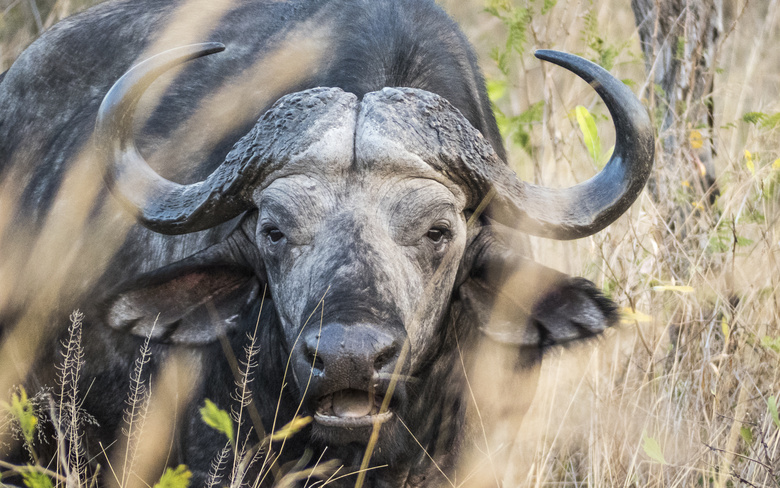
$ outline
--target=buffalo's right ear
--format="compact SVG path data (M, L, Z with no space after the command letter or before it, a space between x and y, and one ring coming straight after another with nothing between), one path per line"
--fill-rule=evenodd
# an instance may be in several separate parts
M459 287L459 295L465 311L485 335L497 342L543 352L547 348L598 335L617 322L617 307L589 281L582 278L574 278L535 262L506 244L507 237L500 235L498 227L489 226L483 228L479 236L468 276Z
M249 267L227 258L226 248L230 245L222 242L183 260L145 274L121 285L103 303L105 321L110 327L153 339L157 341L193 345L201 345L215 341L222 334L239 326L240 317L260 300L261 284L255 272Z

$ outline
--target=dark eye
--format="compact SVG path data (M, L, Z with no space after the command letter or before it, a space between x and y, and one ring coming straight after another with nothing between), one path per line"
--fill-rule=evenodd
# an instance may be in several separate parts
M266 231L268 236L268 238L271 243L275 243L279 242L283 237L284 239L284 234L277 228L272 228Z
M442 242L446 236L448 232L448 230L444 228L434 227L427 232L426 236L429 240L435 244L438 244Z

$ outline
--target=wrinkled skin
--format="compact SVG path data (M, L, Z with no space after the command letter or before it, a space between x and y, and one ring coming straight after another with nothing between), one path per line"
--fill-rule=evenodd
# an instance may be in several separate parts
M288 163L280 177L254 194L260 212L255 236L288 346L296 349L294 371L298 385L307 384L315 355L319 358L310 391L315 398L339 391L383 391L395 369L416 371L428 348L435 344L435 334L444 317L467 240L464 193L413 154L387 149L394 143L382 135L378 125L362 118L355 109L351 117L338 116L344 124L324 136L301 155L301 164L318 168L301 175L295 161ZM333 442L367 441L371 425L368 418L344 420L337 415L317 416L313 428L312 436ZM361 408L364 401L357 392L351 402L342 399L342 415ZM409 344L408 367L395 364L406 340ZM320 316L308 320L321 297L325 301ZM353 431L344 432L343 423L361 425ZM310 324L296 347L296 340L307 320ZM339 409L338 394L332 407ZM399 398L404 389L397 388Z
M230 410L235 379L229 356L243 360L247 336L257 330L257 359L250 390L264 431L286 424L297 414L314 416L314 422L287 442L279 466L312 451L314 460L339 459L350 472L360 466L372 428L382 425L370 465L389 467L371 471L364 486L428 486L443 481L439 469L452 474L462 453L467 461L476 427L470 420L474 407L465 384L466 374L489 378L476 383L478 401L491 420L511 422L523 416L536 388L536 366L546 348L599 334L616 321L615 306L588 281L559 274L528 259L515 232L476 212L487 193L484 183L504 161L503 148L474 58L460 32L431 2L238 2L236 18L262 27L221 25L219 40L248 49L229 51L212 63L193 61L197 69L186 71L136 137L142 153L159 152L200 99L233 71L239 72L270 48L264 42L298 21L339 22L343 12L360 10L359 23L340 25L332 39L342 57L323 57L271 107L261 103L249 110L256 117L227 134L209 151L192 151L199 159L149 158L155 170L178 181L201 181L223 160L251 162L252 178L240 191L250 207L228 222L197 232L168 236L135 224L102 274L60 306L82 306L88 319L85 325L84 407L101 425L88 428L87 451L96 456L119 435L130 370L143 337L153 337L151 375L157 373L168 358L182 352L195 385L178 423L170 464L186 463L194 470L194 484L202 484L225 439L201 421L198 410L206 398ZM57 28L31 48L1 82L0 102L9 102L11 117L0 119L0 175L19 159L25 183L17 220L40 225L64 174L93 127L99 101L142 50L140 31L170 15L168 4L134 2L105 6ZM22 83L55 68L48 50L83 44L84 67L59 70L75 78L62 89L88 88L89 98L80 93L59 94ZM60 343L54 337L29 382L32 389L55 382L52 362ZM115 55L109 60L89 37L106 21L115 27L102 49ZM49 122L35 140L43 154L26 154L28 127L40 126L42 117ZM112 219L133 219L133 209L117 217L95 211L93 219L111 228ZM14 316L0 314L0 332L14 323ZM464 168L489 168L471 180ZM506 372L505 377L483 367L487 363ZM99 200L109 207L114 202L104 191ZM12 462L22 462L22 453L8 454ZM511 436L505 425L492 429Z

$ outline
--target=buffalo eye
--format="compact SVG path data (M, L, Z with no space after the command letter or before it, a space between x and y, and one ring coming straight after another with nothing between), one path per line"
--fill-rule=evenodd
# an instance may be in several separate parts
M269 241L273 244L277 243L285 237L283 233L277 228L271 228L266 231Z
M427 232L426 236L432 243L437 244L442 243L447 236L449 231L445 228L441 227L433 227Z

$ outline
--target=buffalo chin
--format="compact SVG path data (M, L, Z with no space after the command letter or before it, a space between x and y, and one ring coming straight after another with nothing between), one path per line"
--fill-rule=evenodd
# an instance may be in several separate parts
M356 443L364 446L367 445L375 424L381 425L383 431L392 423L395 417L394 412L386 412L382 414L367 416L362 418L354 419L345 419L323 416L316 414L312 426L312 437L321 443L327 445L334 445L339 446Z

